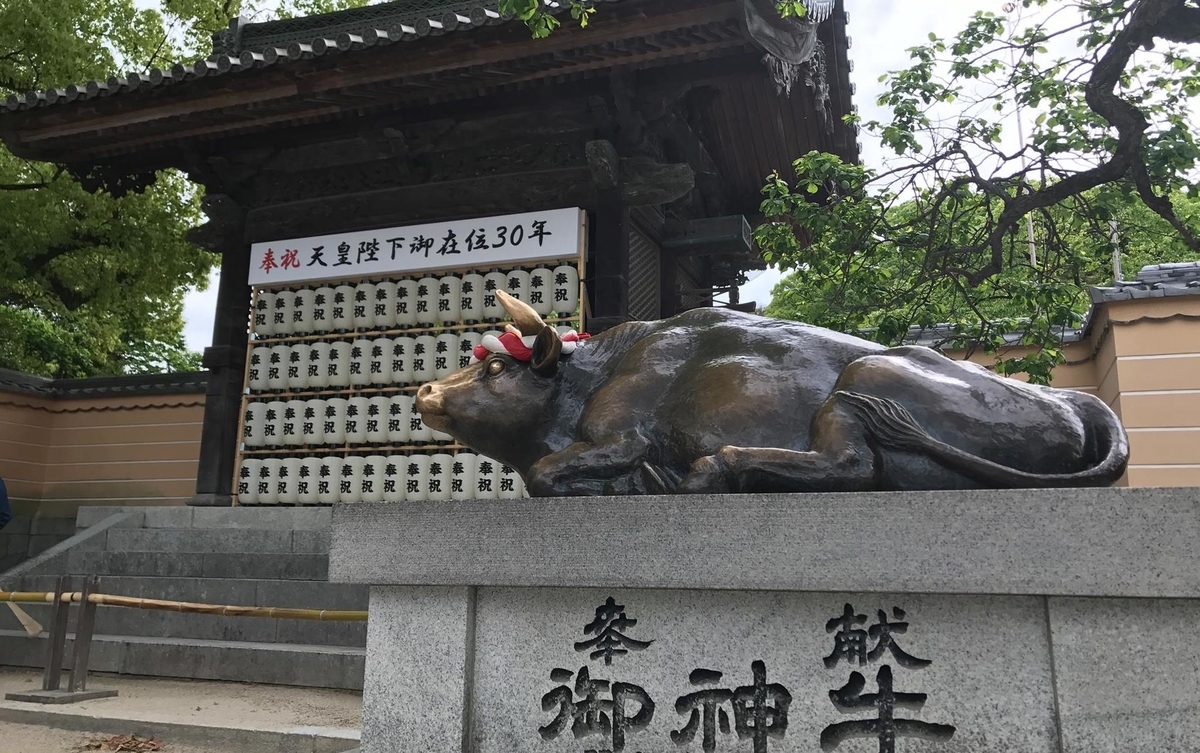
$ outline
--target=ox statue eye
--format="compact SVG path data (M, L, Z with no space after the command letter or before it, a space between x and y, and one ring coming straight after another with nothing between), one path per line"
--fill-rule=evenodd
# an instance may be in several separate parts
M488 375L493 376L499 375L505 369L505 363L499 359L494 359L487 365L487 371Z

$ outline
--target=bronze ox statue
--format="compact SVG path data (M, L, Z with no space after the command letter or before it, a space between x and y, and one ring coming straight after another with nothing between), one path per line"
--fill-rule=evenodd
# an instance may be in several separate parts
M420 389L415 400L426 424L487 455L518 468L532 496L669 493L786 492L1090 486L1110 485L1123 474L1128 458L1128 439L1116 416L1101 400L1086 394L1026 384L998 376L976 364L952 360L926 347L889 347L817 327L710 308L692 310L666 320L625 323L590 339L565 356L562 337L527 305L500 292L499 296L521 336L535 336L526 362L500 352Z

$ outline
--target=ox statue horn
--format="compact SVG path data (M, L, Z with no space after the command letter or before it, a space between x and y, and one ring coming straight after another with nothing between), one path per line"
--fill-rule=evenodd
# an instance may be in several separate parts
M497 298L501 305L508 313L512 319L514 324L523 336L536 336L547 326L540 316L531 306L501 290L496 290Z
M546 376L552 375L557 368L562 349L562 343L555 328L546 324L535 310L527 304L499 289L497 295L499 301L512 318L514 323L506 326L506 331L512 331L524 337L535 336L530 364L530 368L536 373Z

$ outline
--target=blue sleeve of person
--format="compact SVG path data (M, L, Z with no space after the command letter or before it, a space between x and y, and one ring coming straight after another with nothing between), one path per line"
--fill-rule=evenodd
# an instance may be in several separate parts
M0 478L0 529L2 529L10 522L12 517L11 508L8 499L8 495L6 487L2 478Z

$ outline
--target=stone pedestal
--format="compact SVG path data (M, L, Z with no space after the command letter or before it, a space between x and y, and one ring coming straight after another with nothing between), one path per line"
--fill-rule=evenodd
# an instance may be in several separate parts
M362 739L364 753L572 753L971 752L1193 751L1200 736L1200 651L1193 634L1200 617L1200 489L1109 489L982 492L523 500L335 507L330 580L372 584Z

